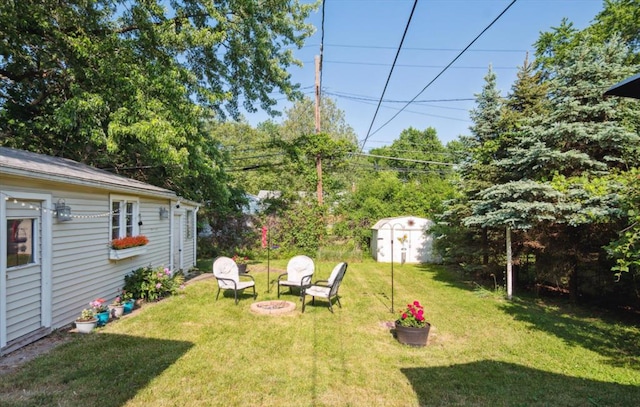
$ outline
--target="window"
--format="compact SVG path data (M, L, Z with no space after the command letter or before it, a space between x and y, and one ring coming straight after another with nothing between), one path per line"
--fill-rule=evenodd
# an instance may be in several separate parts
M190 239L192 238L193 218L193 211L191 210L187 210L186 213L186 230L185 237L186 239Z
M139 203L137 199L132 197L112 196L111 199L111 209L112 213L111 218L111 239L121 238L128 236L137 236L139 233L139 225L138 221L139 217Z
M31 218L23 218L19 219L7 219L7 267L15 267L35 263L34 252L34 246L35 242L34 235L34 229L35 219Z

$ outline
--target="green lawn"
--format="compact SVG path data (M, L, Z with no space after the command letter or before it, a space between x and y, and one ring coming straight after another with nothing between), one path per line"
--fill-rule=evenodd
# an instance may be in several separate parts
M519 299L509 302L489 292L475 289L440 266L395 265L394 307L397 312L414 299L424 304L432 328L427 348L413 348L401 345L393 337L387 324L397 315L391 313L391 265L368 262L350 264L341 289L342 306L332 315L321 299L301 314L300 308L286 316L259 316L248 311L253 300L247 293L236 306L230 293L215 302L216 282L211 278L188 285L180 295L144 307L139 311L89 335L74 335L72 341L25 365L18 373L2 377L0 384L0 406L427 406L461 405L500 406L632 406L640 404L640 327L605 315L558 302ZM251 265L249 269L256 276L259 300L275 299L275 286L267 293L267 274L264 265ZM316 278L326 278L335 264L317 263ZM270 279L275 278L284 261L271 263ZM288 300L297 301L297 296L285 295Z

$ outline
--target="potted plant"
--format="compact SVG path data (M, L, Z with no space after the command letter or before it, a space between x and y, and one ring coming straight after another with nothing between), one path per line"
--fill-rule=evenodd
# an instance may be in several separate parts
M130 248L143 246L147 245L149 241L147 237L143 235L136 236L128 236L120 238L114 239L111 242L111 248L114 250L122 250Z
M89 303L90 304L97 319L97 326L104 326L108 322L110 314L108 307L105 303L106 302L103 298L99 298Z
M248 257L235 254L232 258L232 259L236 264L240 273L246 273L248 261L249 261Z
M122 301L123 305L123 313L126 314L130 313L133 309L135 304L135 300L132 293L128 291L123 289L121 294L120 297Z
M97 325L98 320L95 316L92 308L83 309L79 317L75 321L76 331L80 333L90 333Z
M407 305L407 308L401 312L399 319L395 321L395 329L396 337L400 343L401 343L413 346L426 346L427 341L430 328L430 323L426 321L424 314L424 308L419 301L415 301L412 303Z
M119 318L123 315L124 311L124 305L122 301L122 298L118 295L108 307L110 314L111 318Z

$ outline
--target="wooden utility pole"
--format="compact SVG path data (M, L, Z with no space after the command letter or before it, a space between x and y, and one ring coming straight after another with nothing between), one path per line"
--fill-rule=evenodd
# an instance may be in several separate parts
M320 57L316 55L315 60L315 130L316 134L320 133L320 70L321 68ZM322 205L323 203L323 195L322 172L322 164L321 155L319 152L316 156L317 185L317 199L319 204Z

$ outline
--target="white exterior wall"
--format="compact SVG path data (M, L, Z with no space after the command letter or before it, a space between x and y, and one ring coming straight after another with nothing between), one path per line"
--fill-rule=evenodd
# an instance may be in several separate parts
M433 239L432 235L428 233L428 229L433 225L432 221L428 219L408 216L402 217L380 219L372 228L371 250L372 256L376 261L389 263L393 261L395 263L402 263L403 254L406 263L430 263L439 262L439 259L434 255L432 247L433 243ZM406 235L407 241L403 244L398 239Z
M197 231L196 227L197 223L197 208L183 204L185 211L185 215L183 218L184 223L183 244L183 269L188 270L196 266L197 248Z
M139 233L148 237L149 241L144 254L119 260L109 260L110 224L110 190L74 186L58 183L28 180L3 174L0 190L20 191L50 195L52 206L61 198L71 209L72 221L58 222L52 212L42 215L52 217L50 224L51 247L49 269L45 272L50 276L51 307L48 316L42 316L52 330L70 324L78 315L81 309L86 308L91 300L98 298L113 299L124 285L124 276L136 268L149 265L156 266L170 266L171 254L172 217L170 208L175 208L176 203L167 198L146 196L116 192L120 196L124 195L138 198L141 224ZM192 239L184 238L184 269L188 270L195 265L195 207L188 207L193 213ZM159 207L167 208L170 214L166 219L160 219ZM181 217L186 221L186 216Z
M113 260L109 258L110 227L111 215L95 216L101 214L108 214L110 210L110 194L106 192L78 193L58 189L54 194L54 203L58 198L58 193L71 208L73 220L66 222L53 221L53 290L54 328L64 325L74 320L80 310L88 306L89 301L98 298L113 299L122 289L125 275L137 268L149 265L155 266L168 265L170 253L169 246L170 224L168 219L159 219L159 207L163 204L168 206L168 200L156 200L140 197L139 206L140 219L143 223L138 232L148 237L149 241L145 253L119 260Z

